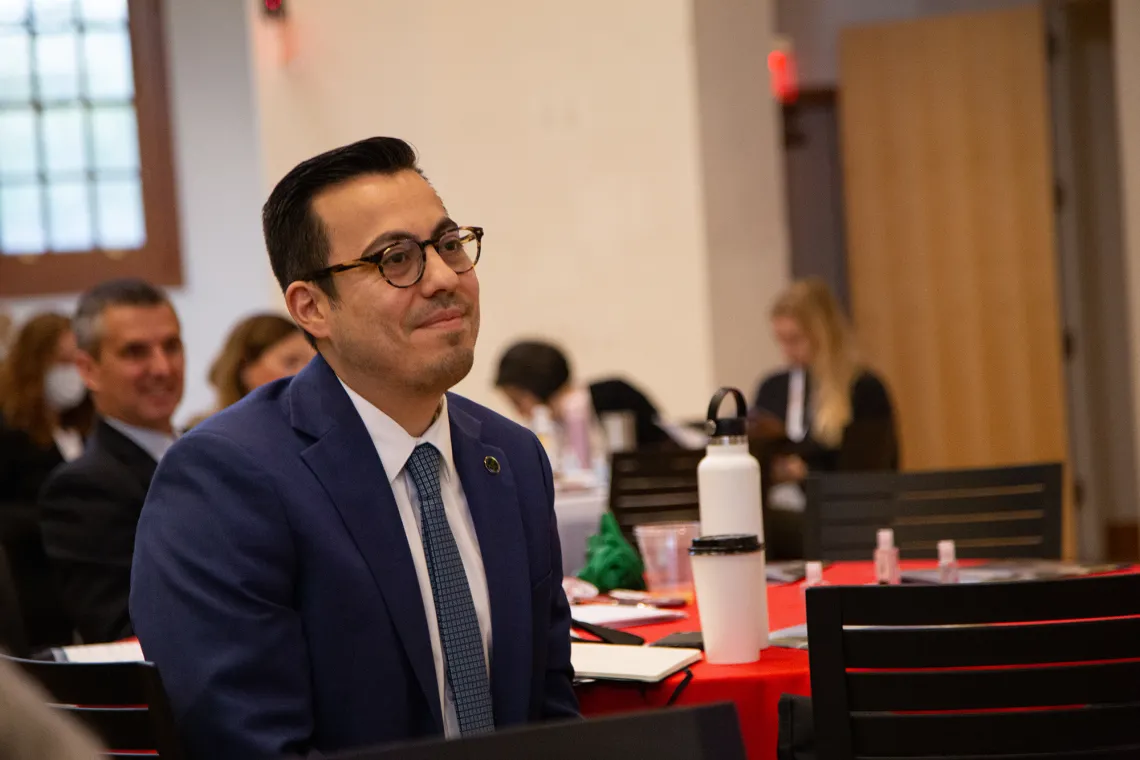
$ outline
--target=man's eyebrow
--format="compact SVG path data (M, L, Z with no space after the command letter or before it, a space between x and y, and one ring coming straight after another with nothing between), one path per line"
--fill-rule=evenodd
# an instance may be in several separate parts
M375 237L364 249L361 256L368 255L382 245L398 240L403 240L407 239L418 240L416 236L405 230L389 230ZM431 237L435 237L447 231L459 227L450 217L445 217L438 222L433 230Z

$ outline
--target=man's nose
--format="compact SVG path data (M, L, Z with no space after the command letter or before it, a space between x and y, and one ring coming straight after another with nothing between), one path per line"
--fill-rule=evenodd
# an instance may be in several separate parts
M425 269L419 285L423 296L430 297L439 291L453 292L459 285L459 276L451 267L447 265L439 254L434 245L427 245L425 249Z

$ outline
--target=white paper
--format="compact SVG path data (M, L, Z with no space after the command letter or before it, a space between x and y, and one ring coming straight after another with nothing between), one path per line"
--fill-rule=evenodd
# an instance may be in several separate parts
M614 628L619 628L673 621L687 617L686 613L680 611L668 610L650 606L636 605L583 604L571 606L571 617L575 621Z

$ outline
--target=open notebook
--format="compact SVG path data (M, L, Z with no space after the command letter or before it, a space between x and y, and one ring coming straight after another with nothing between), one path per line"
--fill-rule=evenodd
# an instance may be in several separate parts
M632 681L656 683L699 661L703 653L697 649L662 647L645 647L573 642L571 646L571 657L576 677L586 679Z

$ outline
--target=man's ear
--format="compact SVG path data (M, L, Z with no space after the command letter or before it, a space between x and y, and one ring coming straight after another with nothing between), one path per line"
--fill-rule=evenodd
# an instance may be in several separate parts
M330 333L329 316L332 306L329 296L315 284L308 282L294 281L287 288L284 295L286 305L293 319L300 328L317 340L326 339Z
M92 392L100 392L100 375L97 360L84 350L78 350L75 356L75 364L82 377L87 388Z

